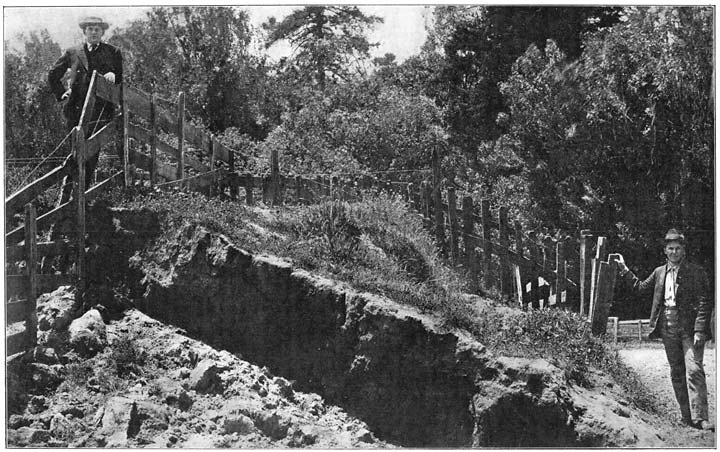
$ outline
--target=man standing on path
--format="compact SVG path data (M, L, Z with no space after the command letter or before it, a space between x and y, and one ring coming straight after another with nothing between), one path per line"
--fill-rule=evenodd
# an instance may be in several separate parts
M49 87L58 101L66 101L63 110L68 131L78 125L93 72L96 71L106 79L109 83L122 84L122 55L119 49L102 41L103 36L109 25L101 17L86 17L78 23L85 37L85 41L83 45L67 49L50 70L48 76ZM90 115L87 122L86 138L112 120L115 108L113 104L97 98L93 111L87 113ZM89 179L92 175L98 162L99 153L86 163L86 174ZM66 181L60 201L64 202L69 196L70 188ZM67 89L63 86L62 79L68 70L71 70Z
M665 264L656 268L646 280L640 281L628 268L621 255L619 262L620 276L631 282L635 290L642 291L653 290L653 301L650 319L650 339L662 338L671 371L671 379L676 398L680 406L683 423L705 430L715 430L714 424L709 423L706 380L703 364L703 358L705 341L713 335L710 326L714 304L708 294L708 283L706 275L702 267L685 261L685 237L675 229L671 229L666 233L664 250L667 260Z

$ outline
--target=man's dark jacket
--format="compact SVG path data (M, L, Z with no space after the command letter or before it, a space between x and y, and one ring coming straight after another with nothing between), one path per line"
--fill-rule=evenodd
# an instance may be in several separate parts
M712 337L711 318L714 304L708 295L708 281L704 270L700 266L687 262L682 262L677 272L675 300L682 330L691 338L697 332L706 334L708 339ZM650 326L651 330L649 337L653 339L661 337L661 331L658 320L664 307L665 290L666 264L656 268L646 280L640 281L632 272L628 272L624 277L633 284L634 289L645 292L653 288L653 301L650 319Z
M56 99L60 101L63 94L66 90L61 80L69 68L72 93L63 109L69 127L74 127L78 123L91 79L93 70L97 70L100 76L112 71L115 75L115 84L122 84L122 55L119 49L102 41L92 53L88 52L85 44L68 49L55 63L49 72L48 77L49 86ZM104 107L103 118L110 118L113 110L112 104L97 101L92 119L96 119Z

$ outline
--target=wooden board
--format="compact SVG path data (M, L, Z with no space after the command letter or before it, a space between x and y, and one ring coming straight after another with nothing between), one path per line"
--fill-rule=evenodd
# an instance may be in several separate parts
M25 330L6 336L6 357L23 351L26 349L27 338Z
M104 145L114 142L118 132L118 120L117 118L112 121L104 126L104 127L89 138L86 143L86 161L92 158L97 154Z
M40 178L29 184L7 198L5 203L6 207L6 215L12 215L12 213L21 210L23 206L34 199L53 185L59 182L65 175L69 174L69 165L63 165L52 170Z
M39 230L43 229L65 217L73 215L74 211L73 207L76 207L76 202L69 201L37 218L37 226ZM86 191L86 200L90 201L109 186L111 186L123 175L123 171L121 171ZM6 234L6 244L15 244L23 240L24 234L24 227L21 226Z
M105 80L103 76L98 76L96 82L96 96L108 101L116 105L120 105L121 101L121 88L120 86Z
M10 302L6 303L6 324L23 321L26 319L27 310L29 303L25 300L18 301Z

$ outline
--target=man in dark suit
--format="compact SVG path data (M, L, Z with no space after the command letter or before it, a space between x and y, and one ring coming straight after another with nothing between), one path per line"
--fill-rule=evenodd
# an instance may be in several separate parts
M96 71L111 83L122 84L122 55L119 49L102 41L102 37L109 26L105 21L98 17L86 17L79 24L85 37L85 41L83 45L67 49L49 71L48 80L51 90L58 101L66 101L63 110L67 123L68 131L78 125L93 72ZM95 131L99 130L113 118L115 105L101 99L97 99L93 111L88 112L89 116L86 122L85 138L91 136ZM91 178L97 164L99 153L86 163L86 177ZM66 180L59 202L61 203L68 199L71 188ZM67 90L63 85L62 80L68 70L70 72Z
M665 236L665 253L668 260L664 265L657 267L647 279L641 281L629 270L621 255L619 260L620 275L632 283L634 289L641 291L653 290L653 301L650 319L650 339L662 338L671 371L671 379L676 398L679 404L683 423L705 430L714 430L714 425L708 421L708 408L706 379L703 366L703 358L705 341L712 336L711 321L714 304L708 293L708 282L705 272L700 266L687 262L685 258L685 237L675 229L670 229Z

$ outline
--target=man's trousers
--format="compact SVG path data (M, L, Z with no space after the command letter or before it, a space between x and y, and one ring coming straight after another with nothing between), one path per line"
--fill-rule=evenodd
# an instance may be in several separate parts
M662 320L662 336L667 358L671 369L671 379L676 398L679 404L683 421L689 423L693 421L708 420L708 408L706 379L703 364L704 345L693 346L693 337L683 330L680 326L678 311L676 308L665 308Z

